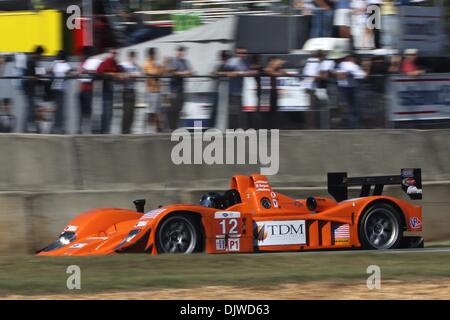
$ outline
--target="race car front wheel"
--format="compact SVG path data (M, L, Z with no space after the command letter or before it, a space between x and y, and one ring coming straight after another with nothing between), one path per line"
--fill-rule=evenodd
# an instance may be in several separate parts
M162 221L156 233L156 245L158 253L180 253L189 254L198 251L201 243L201 233L199 232L197 222L188 215L182 214L178 214L169 217Z
M375 204L369 207L363 215L360 221L359 228L359 235L362 246L366 249L392 249L398 247L402 237L401 224L397 210L387 203L378 203L380 204Z

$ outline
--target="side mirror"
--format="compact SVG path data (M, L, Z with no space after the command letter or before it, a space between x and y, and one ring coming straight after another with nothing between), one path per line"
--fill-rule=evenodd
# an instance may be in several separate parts
M137 212L143 213L145 212L145 208L146 200L144 199L138 199L133 201L134 204Z
M308 209L308 210L313 211L315 211L317 208L317 202L315 198L313 197L308 197L306 201L306 205Z

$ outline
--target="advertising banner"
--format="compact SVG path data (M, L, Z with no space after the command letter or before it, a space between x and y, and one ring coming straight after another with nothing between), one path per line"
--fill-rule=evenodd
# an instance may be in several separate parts
M390 90L390 105L388 117L392 121L406 121L450 119L450 74L434 74L432 75L426 75L418 77L404 76L392 76L387 85Z
M293 77L277 77L278 99L278 111L304 111L309 109L310 104L310 100L305 88L304 82L301 78ZM243 107L244 111L256 111L259 106L259 111L266 111L270 110L270 103L271 81L270 77L261 77L261 96L258 104L257 83L254 78L245 78L243 94Z

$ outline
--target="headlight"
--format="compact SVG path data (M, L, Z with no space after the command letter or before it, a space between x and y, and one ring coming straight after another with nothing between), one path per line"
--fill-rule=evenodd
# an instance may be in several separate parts
M140 231L139 229L135 229L131 231L130 232L127 237L126 236L125 242L130 242Z
M130 231L128 235L115 247L115 251L116 250L120 248L125 244L131 241L140 231L140 229L135 229L131 231Z
M46 252L54 250L62 247L67 245L75 240L76 236L75 232L63 232L59 237L59 238L41 251Z

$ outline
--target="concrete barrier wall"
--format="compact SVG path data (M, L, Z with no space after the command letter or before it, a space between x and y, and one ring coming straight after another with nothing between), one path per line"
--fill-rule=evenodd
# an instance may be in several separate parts
M133 207L132 200L139 198L147 198L151 207L176 202L196 203L199 195L208 190L227 189L230 176L237 174L248 174L259 171L259 165L173 165L170 155L175 142L170 142L170 135L128 136L40 136L0 135L0 254L30 253L53 240L68 221L80 212L95 207ZM276 189L299 198L311 195L325 195L326 171L347 171L352 175L396 174L403 167L422 167L424 180L428 182L424 188L424 200L416 203L424 205L424 235L428 241L450 239L450 130L419 131L415 130L365 131L308 131L280 133L280 169L278 174L269 178ZM399 188L389 188L388 192L400 197L404 196Z
M137 189L165 186L169 187L226 186L230 176L241 173L246 174L259 172L261 165L174 165L171 160L172 147L178 142L170 142L170 135L120 136L68 136L62 137L40 136L0 135L0 191L104 190L121 190L130 188ZM326 183L326 172L331 171L348 171L351 175L395 174L403 167L422 167L425 181L441 181L450 180L450 130L362 130L360 131L300 131L280 133L280 168L278 174L270 178L274 183L281 186L312 186Z

